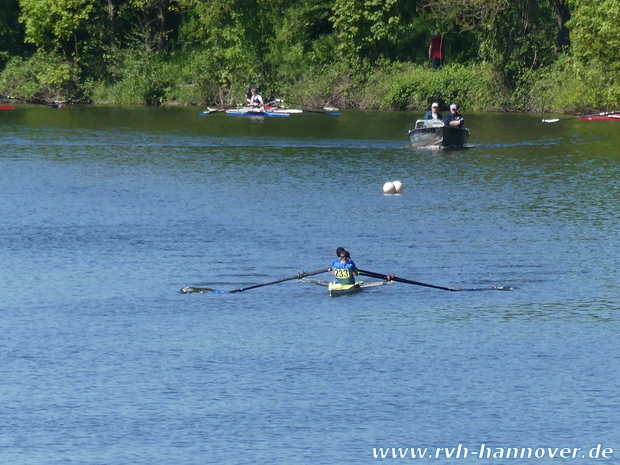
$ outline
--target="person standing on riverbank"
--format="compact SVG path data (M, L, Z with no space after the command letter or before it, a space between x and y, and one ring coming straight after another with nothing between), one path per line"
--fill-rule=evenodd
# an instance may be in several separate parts
M435 31L431 40L429 44L429 49L428 53L431 64L433 69L441 69L443 62L445 54L445 46L443 38L438 31Z

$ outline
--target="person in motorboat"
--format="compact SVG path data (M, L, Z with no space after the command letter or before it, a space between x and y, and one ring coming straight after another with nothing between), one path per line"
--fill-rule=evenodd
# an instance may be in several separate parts
M252 84L250 87L250 91L246 99L247 103L252 107L262 110L264 109L264 104L262 96L258 94L258 90L256 85Z
M423 119L425 120L429 120L442 121L443 119L442 115L438 112L439 106L438 102L434 102L431 107L431 110L427 111Z
M456 104L452 103L450 106L450 112L444 119L444 125L452 127L462 127L464 123L464 119L462 115L458 112L458 108Z
M338 262L332 264L332 275L337 278L340 284L343 285L356 284L355 276L359 275L359 270L355 265L350 258L350 255L348 251L345 250L340 253Z

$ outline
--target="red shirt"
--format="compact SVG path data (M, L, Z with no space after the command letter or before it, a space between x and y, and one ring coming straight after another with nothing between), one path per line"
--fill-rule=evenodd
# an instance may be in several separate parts
M437 58L442 59L444 58L444 44L443 40L441 36L434 36L430 42L430 54L431 54L430 58L433 59Z

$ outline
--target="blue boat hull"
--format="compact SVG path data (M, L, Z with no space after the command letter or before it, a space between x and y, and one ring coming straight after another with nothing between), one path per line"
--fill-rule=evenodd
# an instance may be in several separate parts
M258 111L236 110L226 110L227 115L234 116L259 117L287 117L291 116L287 113L267 111Z

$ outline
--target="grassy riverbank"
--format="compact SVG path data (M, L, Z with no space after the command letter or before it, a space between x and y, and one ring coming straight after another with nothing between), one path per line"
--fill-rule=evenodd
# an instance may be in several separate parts
M412 2L349 0L225 0L201 3L193 0L105 1L5 0L0 11L0 95L30 102L48 102L162 105L225 105L243 102L248 85L255 82L266 99L281 98L313 105L331 104L343 109L426 109L432 101L457 103L466 111L585 113L620 108L620 40L616 31L620 16L620 0L566 0L509 2L502 0L416 0ZM438 36L447 61L443 69L437 72L428 67L430 38Z
M354 73L336 66L310 71L291 82L269 82L259 85L266 98L283 98L293 102L303 102L309 105L322 106L328 103L343 109L384 110L426 110L434 100L446 107L452 102L456 102L466 111L583 113L616 109L620 106L620 84L596 68L588 68L561 61L551 66L528 74L515 89L508 89L501 76L490 64L448 65L439 70L411 63L388 64L364 73ZM132 73L116 84L98 86L92 94L92 100L97 103L191 105L214 104L233 104L243 101L247 86L245 82L222 87L206 79L173 78L173 73L179 66L162 63L155 65L145 73ZM181 68L191 70L191 61Z
M464 111L582 113L617 109L620 105L620 83L596 66L585 67L565 58L548 67L525 74L517 86L511 89L503 82L502 75L489 64L482 63L469 65L449 64L439 70L413 63L386 63L370 69L353 71L339 64L302 70L292 80L279 76L257 83L266 99L278 98L318 106L329 104L344 109L385 110L426 110L432 101L437 101L444 107L455 101ZM0 75L0 91L4 96L23 101L48 103L56 101L124 105L227 105L242 102L249 82L255 82L250 75L240 79L219 75L216 67L204 65L209 62L200 54L179 54L162 57L127 55L108 68L111 76L105 80L83 79L78 68L48 56L36 55L28 60L17 59L10 61Z

